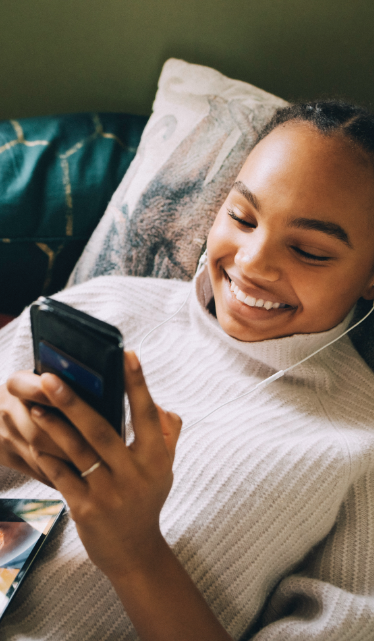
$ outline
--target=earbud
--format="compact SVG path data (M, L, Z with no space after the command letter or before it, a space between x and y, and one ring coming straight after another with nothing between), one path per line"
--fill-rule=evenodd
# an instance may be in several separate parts
M199 259L199 260L196 272L197 273L206 265L208 257L207 256L207 251L205 248L205 250L201 255Z

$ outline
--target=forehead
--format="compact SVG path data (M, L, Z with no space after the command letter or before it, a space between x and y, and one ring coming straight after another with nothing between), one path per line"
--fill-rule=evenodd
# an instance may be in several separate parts
M252 150L240 172L238 177L255 195L261 203L279 214L283 211L289 215L311 215L335 222L344 222L349 225L360 222L360 226L371 227L374 222L374 169L373 164L365 152L339 132L326 136L308 123L299 123L291 122L277 127Z

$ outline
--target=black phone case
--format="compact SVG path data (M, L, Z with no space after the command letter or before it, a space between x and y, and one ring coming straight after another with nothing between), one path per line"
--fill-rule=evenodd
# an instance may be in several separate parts
M40 375L44 372L49 371L58 375L85 401L101 414L115 429L118 433L124 437L124 402L123 337L117 328L93 317L70 306L50 298L42 298L32 304L30 309L35 363L35 373ZM84 366L99 376L103 382L102 397L98 397L51 367L43 366L39 355L39 347L40 342L46 343Z

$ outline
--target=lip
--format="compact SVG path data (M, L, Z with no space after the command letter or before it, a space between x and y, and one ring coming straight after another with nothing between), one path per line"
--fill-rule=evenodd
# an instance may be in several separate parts
M233 281L239 288L244 293L249 296L253 297L257 299L261 299L275 303L284 303L289 306L286 308L282 308L278 311L289 311L290 309L294 310L297 306L292 305L283 299L273 296L275 295L268 292L268 291L248 286L239 278L234 274L232 274L223 270L224 275L228 282ZM267 313L279 310L265 310ZM239 301L236 301L242 305L245 305ZM245 307L249 307L246 304Z

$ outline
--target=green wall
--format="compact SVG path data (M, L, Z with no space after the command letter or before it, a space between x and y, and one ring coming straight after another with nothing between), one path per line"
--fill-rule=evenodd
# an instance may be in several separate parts
M287 99L315 97L337 94L358 102L374 104L374 0L0 0L0 119L4 118L79 111L102 110L149 113L161 67L165 60L172 56L211 66L230 76L250 82Z

